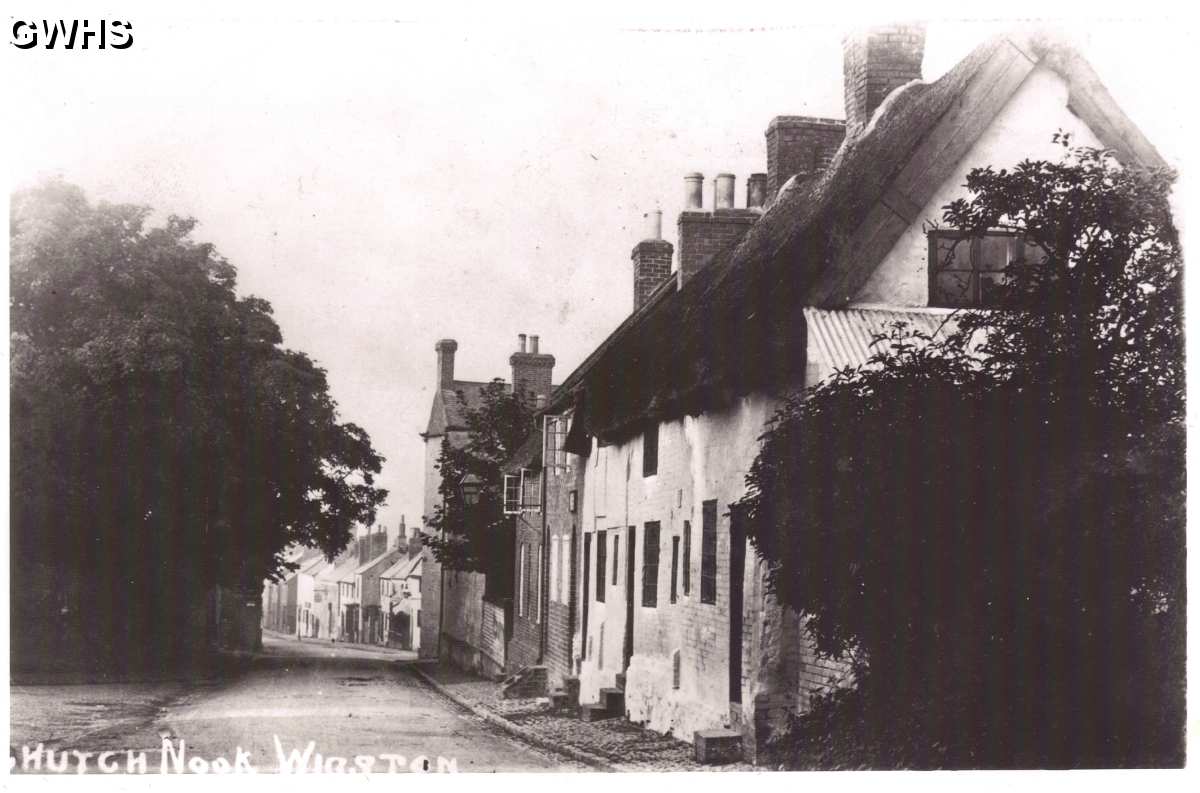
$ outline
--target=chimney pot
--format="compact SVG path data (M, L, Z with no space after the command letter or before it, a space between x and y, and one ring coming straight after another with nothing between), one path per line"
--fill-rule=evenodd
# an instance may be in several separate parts
M685 185L685 210L698 210L702 209L703 174L697 172L689 174L684 177Z
M747 208L754 209L760 209L764 207L767 182L767 174L763 173L754 173L749 176L747 180Z
M728 173L722 173L717 175L714 184L714 205L715 209L734 209L735 182L735 175Z
M518 335L519 345L519 352L523 353L526 352L526 334L523 333Z
M659 208L648 214L649 224L649 231L647 239L654 240L662 240L662 212Z
M539 335L531 335L530 338L530 352L533 354L539 354Z

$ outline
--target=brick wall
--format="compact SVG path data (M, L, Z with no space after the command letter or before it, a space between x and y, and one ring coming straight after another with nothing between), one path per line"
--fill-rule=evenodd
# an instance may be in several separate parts
M541 652L541 610L536 600L543 582L538 569L539 558L543 558L541 514L526 513L516 517L513 581L514 585L512 617L512 634L508 646L506 664L507 673L511 674L525 667L539 663ZM523 576L521 569L523 553L527 555L527 568ZM522 596L524 600L524 615L521 614Z
M651 293L670 277L673 253L673 245L663 240L644 240L634 247L631 256L633 264L633 310L635 311L645 304Z
M771 200L791 176L799 173L808 174L826 169L845 136L846 122L834 119L796 116L779 116L771 120L766 132L767 154L767 197Z
M546 567L547 574L544 595L546 602L546 645L543 663L548 667L551 688L561 685L562 679L573 674L575 653L574 640L578 619L576 587L579 558L578 506L576 513L569 510L571 490L576 491L576 504L582 505L583 468L587 459L567 454L568 468L548 471L546 491L546 516L548 532L551 539Z
M761 215L758 211L745 209L723 209L712 212L689 210L681 213L678 221L679 265L684 282L697 272L716 254L736 243Z

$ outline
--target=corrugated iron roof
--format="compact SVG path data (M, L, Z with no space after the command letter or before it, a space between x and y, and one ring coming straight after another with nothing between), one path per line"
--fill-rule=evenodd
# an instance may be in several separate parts
M887 333L896 322L906 323L912 329L939 338L944 337L954 329L949 319L953 312L949 309L893 309L857 308L829 310L805 306L803 310L807 327L809 348L822 363L833 369L864 365L880 348L872 342L875 336Z

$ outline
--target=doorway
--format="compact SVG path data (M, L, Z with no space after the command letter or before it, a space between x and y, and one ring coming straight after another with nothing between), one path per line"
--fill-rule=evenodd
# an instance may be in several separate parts
M745 540L744 511L736 505L731 507L730 520L730 546L729 579L730 583L729 620L729 699L731 703L741 703L742 697L743 608L744 602L744 577L746 544Z
M630 664L634 649L634 617L635 613L634 598L636 534L636 527L628 526L626 542L625 598L626 613L623 650L623 659L622 672L626 671Z

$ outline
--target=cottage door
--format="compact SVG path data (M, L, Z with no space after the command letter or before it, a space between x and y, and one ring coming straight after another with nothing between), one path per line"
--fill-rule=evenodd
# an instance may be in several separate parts
M411 649L412 635L410 618L407 612L401 611L395 615L399 624L399 644L402 649Z
M581 622L581 630L582 642L581 655L585 660L588 656L588 626L589 604L593 595L590 588L591 548L592 534L586 532L583 536L584 541L582 573Z
M729 612L729 699L731 703L741 703L742 699L743 606L744 602L744 578L746 543L742 510L735 505L731 508L730 527L730 562L729 575L730 589Z
M634 617L635 613L634 598L636 531L635 526L628 526L626 542L625 599L626 612L624 638L622 672L626 671L630 664L634 649Z

